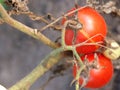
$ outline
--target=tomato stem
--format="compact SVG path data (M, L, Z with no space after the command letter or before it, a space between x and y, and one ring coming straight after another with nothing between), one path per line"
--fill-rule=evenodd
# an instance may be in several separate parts
M67 20L64 24L64 26L62 30L62 34L61 35L62 39L61 43L63 48L65 49L63 50L71 50L76 58L80 67L80 68L77 73L76 78L77 81L75 85L76 89L76 90L80 90L78 89L83 88L81 87L83 86L79 87L79 82L80 74L84 68L85 66L82 61L76 50L76 49L75 45L73 45L69 46L65 44L65 32L68 25L68 24L72 22L72 20Z
M80 90L83 86L81 85L80 87L79 84L80 86L79 81L80 75L82 71L85 67L84 63L80 68L80 69L77 70L76 79L77 81L75 87L76 85L76 90Z
M47 57L43 59L37 67L29 74L17 83L8 89L11 90L29 90L29 89L34 82L44 74L46 73L44 72L46 72L53 66L58 62L60 61L60 57L61 59L64 55L63 56L64 52L63 54L64 48L61 47L61 48L56 49L50 53Z

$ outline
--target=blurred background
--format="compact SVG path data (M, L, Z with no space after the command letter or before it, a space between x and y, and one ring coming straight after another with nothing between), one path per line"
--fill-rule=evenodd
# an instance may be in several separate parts
M0 25L0 84L1 84L8 88L14 84L25 76L33 70L40 62L44 57L52 51L53 50L49 47L29 36L4 23ZM67 11L71 9L74 5L74 0L29 0L29 4L28 5L31 11L39 15L45 15L49 13L51 13L54 17L58 17L62 15ZM73 79L71 72L72 72L71 68L69 68L64 74L53 79L45 86L44 90L75 90L74 88L74 84L73 86L70 86L70 84ZM111 36L113 38L120 44L120 17L112 14L103 14L104 17L107 23L110 35L108 36ZM117 59L119 60L113 62L115 67L115 72L112 79L105 87L98 89L93 89L96 90L120 90L120 59ZM46 25L40 22L34 22L24 15L18 15L20 16L16 16L12 17L14 18L28 26L34 28L41 28ZM30 90L42 90L41 88L48 80L51 75L51 73L50 71L48 72L34 84ZM43 32L43 33L52 40L55 41L60 35L61 34L57 31L50 29L48 29ZM79 5L83 6L84 4L85 6L85 0L79 0ZM117 7L119 7L120 9L120 1L118 0L113 0L117 2ZM92 89L88 89L84 88L81 90L94 90ZM108 1L110 0L106 0L106 2Z

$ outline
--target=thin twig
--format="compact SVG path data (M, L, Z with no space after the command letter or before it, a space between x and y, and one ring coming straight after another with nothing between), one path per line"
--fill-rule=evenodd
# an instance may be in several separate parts
M30 11L25 13L23 13L29 16L29 18L35 21L42 21L47 24L49 24L49 23L45 18L44 20L44 16L39 16Z
M73 45L76 47L84 45L86 45L87 42L90 41L98 36L102 36L100 37L105 38L102 34L97 34L93 36L83 42L82 42L78 44ZM102 43L102 42L101 41L101 43Z
M49 27L53 25L63 18L64 17L70 16L69 15L74 13L80 10L81 9L85 8L87 6L83 6L83 7L76 9L68 13L63 16L61 16L55 20L51 23L39 30L42 31L43 31Z

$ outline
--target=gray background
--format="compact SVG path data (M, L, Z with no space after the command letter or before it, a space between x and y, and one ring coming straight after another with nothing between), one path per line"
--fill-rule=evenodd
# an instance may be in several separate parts
M37 66L40 61L41 60L51 51L53 50L42 43L25 34L6 24L2 24L1 26L0 24L0 84L4 85L5 87L9 87L16 83L19 80L29 73L35 66ZM61 16L63 13L67 11L74 6L74 0L29 0L29 4L30 10L34 12L39 15L46 15L44 14L50 13L57 17ZM50 81L45 88L45 90L74 90L74 85L72 86L70 86L71 80L72 82L71 67L70 69L66 71L65 75L57 77ZM106 22L107 22L109 31L112 32L111 36L120 43L120 17L118 17L111 15L104 15ZM96 90L120 90L120 70L118 69L119 67L119 60L115 62L114 61L116 69L115 68L115 73L110 83L104 87L100 89L93 89ZM16 17L13 17L26 25L27 25L33 28L41 28L45 25L42 23L34 22L30 20L27 16L21 15ZM44 84L51 74L50 70L48 73L47 73L41 78L32 86L31 90L41 90L40 87ZM60 36L60 33L51 29L47 29L47 30L43 32L46 36L53 40L59 36ZM84 5L85 4L84 0L78 0L80 1L79 3L80 5ZM120 1L118 0L116 0L119 7ZM93 90L91 89L82 89L85 90Z

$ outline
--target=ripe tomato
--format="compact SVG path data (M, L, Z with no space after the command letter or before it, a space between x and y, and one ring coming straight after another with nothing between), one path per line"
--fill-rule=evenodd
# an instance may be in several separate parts
M78 20L82 25L83 26L82 29L78 30L76 34L75 40L75 44L78 44L90 39L89 41L86 43L93 43L103 41L105 36L106 36L107 30L106 22L105 21L103 17L95 10L90 7L86 6L88 7L85 7L79 10L77 14ZM98 46L94 45L82 45L84 46L80 46L76 48L76 49L79 54L83 53L82 54L94 52L97 48L98 50ZM68 45L72 45L73 38L74 36L74 32L73 30L69 28L69 29L66 30L65 35L65 43ZM63 24L68 20L64 18L62 21L62 25ZM90 40L91 36L92 37L96 35L98 34L102 34L95 37L91 39ZM68 17L74 16L76 14L70 14ZM73 9L70 11L74 10L76 9Z
M99 88L107 84L110 80L113 74L113 66L111 60L110 60L101 54L97 54L98 56L97 64L96 67L98 68L93 68L89 66L88 69L89 67L89 72L88 70L89 74L87 75L90 77L87 77L87 81L85 87L90 88ZM89 54L87 55L88 63L92 63L90 62L94 61L94 54ZM73 75L75 78L78 68L80 68L76 66L78 65L74 65L73 68ZM82 73L79 80L79 81L81 85L83 84L83 80L86 80L86 78L82 76ZM82 56L82 60L84 60L85 56Z

